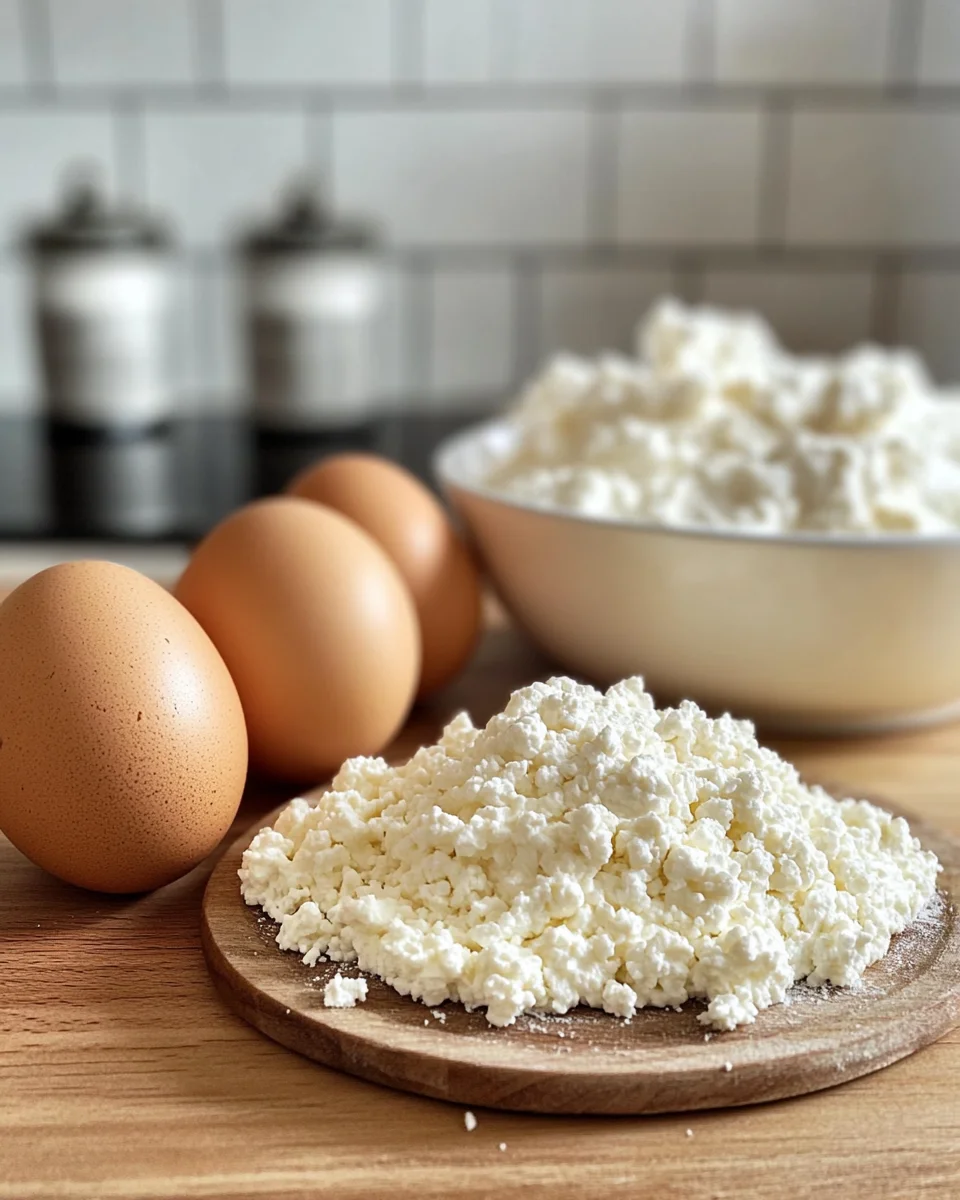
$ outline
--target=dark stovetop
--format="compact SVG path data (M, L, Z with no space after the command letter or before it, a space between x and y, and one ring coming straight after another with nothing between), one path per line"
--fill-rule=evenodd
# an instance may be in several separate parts
M432 485L430 465L434 449L445 437L484 415L459 413L455 415L413 414L383 417L361 427L321 434L281 435L259 432L242 418L188 418L151 431L122 436L52 427L40 419L0 418L0 539L116 538L126 541L188 541L196 539L227 513L250 498L278 491L299 469L325 454L346 449L361 449L390 456Z

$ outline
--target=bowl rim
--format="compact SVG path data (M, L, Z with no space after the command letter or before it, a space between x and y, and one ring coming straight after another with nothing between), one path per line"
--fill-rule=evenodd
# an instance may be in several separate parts
M441 441L431 456L433 474L444 492L456 489L514 510L627 533L644 533L704 540L865 550L926 550L940 548L960 548L960 530L954 533L881 533L869 534L796 531L785 533L691 525L672 525L648 521L625 520L582 513L514 497L473 480L466 480L451 470L450 462L464 446L479 441L496 429L510 430L509 419L498 416L474 423Z

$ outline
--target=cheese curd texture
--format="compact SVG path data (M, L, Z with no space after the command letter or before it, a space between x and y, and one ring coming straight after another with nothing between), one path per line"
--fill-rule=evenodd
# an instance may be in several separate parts
M324 990L324 1003L326 1007L346 1008L353 1007L359 1002L366 1001L368 986L366 979L362 978L346 978L338 972L326 984Z
M514 692L505 710L478 730L463 713L448 725L439 741L396 768L379 758L349 759L319 800L296 799L252 840L239 869L243 897L281 923L276 942L313 965L320 956L353 963L430 1007L449 999L485 1010L491 1024L504 1027L526 1012L564 1013L582 1003L627 1019L643 1006L676 1006L695 996L708 1002L700 1021L722 1030L753 1021L759 1010L781 1001L796 980L852 986L933 896L938 863L911 835L906 822L862 800L837 800L801 781L795 768L757 742L752 725L726 716L713 720L691 702L660 711L637 677L601 691L559 677Z
M811 531L825 533L936 533L960 529L960 401L935 391L919 359L911 353L864 345L837 359L800 358L786 353L760 317L686 307L671 299L656 305L638 331L638 359L608 356L592 361L566 356L555 359L527 389L511 417L517 443L486 479L489 487L529 502L604 518L768 532Z

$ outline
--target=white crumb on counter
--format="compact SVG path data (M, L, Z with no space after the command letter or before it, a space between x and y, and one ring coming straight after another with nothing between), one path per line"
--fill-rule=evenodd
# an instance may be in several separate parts
M498 1149L502 1152L507 1150L507 1142L500 1142Z
M342 1008L349 1008L366 999L367 995L367 981L363 978L346 978L337 972L324 988L324 1003L325 1007Z
M693 1129L688 1127L685 1132L686 1137L691 1138L695 1135Z
M733 1067L732 1062L726 1061L723 1065L723 1070L728 1073L733 1071Z
M477 1128L478 1122L476 1117L472 1111L468 1110L464 1113L464 1124L467 1132L472 1132Z

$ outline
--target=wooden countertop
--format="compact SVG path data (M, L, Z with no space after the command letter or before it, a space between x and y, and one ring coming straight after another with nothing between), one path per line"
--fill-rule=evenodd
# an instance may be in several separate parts
M842 1197L960 1197L960 1031L882 1072L817 1095L746 1109L652 1118L551 1118L477 1110L478 1127L468 1134L462 1108L388 1090L324 1069L266 1040L223 1007L208 978L199 946L199 907L209 862L169 888L138 899L113 899L81 892L43 875L0 837L0 1198L255 1197L272 1200L329 1195L348 1200L525 1196L736 1200L811 1196L823 1189ZM777 744L811 777L883 797L959 833L960 725L876 740ZM542 675L545 668L512 632L492 630L468 676L429 711L418 712L395 749L398 756L435 734L449 711L468 706L479 721L498 709L513 686ZM283 794L251 787L234 828L242 830L284 798Z

